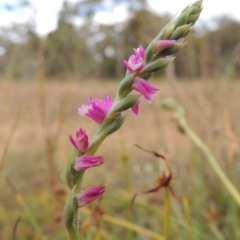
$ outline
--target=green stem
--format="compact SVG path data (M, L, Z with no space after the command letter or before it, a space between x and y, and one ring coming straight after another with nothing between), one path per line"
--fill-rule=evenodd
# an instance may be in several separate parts
M68 236L68 240L78 240L80 239L79 235L78 208L77 202L74 197L75 193L76 185L75 185L70 192L67 199L66 203L64 207L63 214L64 223Z
M184 131L185 133L195 144L198 147L203 151L208 161L215 173L217 175L231 195L236 202L240 205L240 194L239 192L229 179L225 173L220 166L208 147L207 146L196 134L189 126L186 121L184 117L178 114L177 116L177 120L180 126Z
M79 236L79 229L80 215L78 211L78 206L76 206L76 202L73 200L74 196L81 192L83 187L84 181L84 171L80 172L75 172L77 171L71 172L74 165L74 157L69 160L67 168L66 177L67 183L71 190L67 201L64 208L64 217L65 225L68 235L68 240L78 240L82 237ZM114 126L110 125L116 120L116 115L114 111L110 111L109 115L100 126L97 131L93 138L92 142L87 150L86 154L94 155L106 137L110 134L115 130ZM115 127L120 127L122 123L121 123ZM112 127L113 128L109 128L109 126Z
M86 153L87 154L89 154L94 155L97 151L100 146L107 136L107 135L104 130L105 130L108 125L112 122L115 116L115 113L112 111L110 111L107 117L99 127L97 131L93 137L92 141Z
M166 186L165 191L165 204L164 221L164 232L165 240L169 240L170 230L170 197L169 190Z
M183 204L184 212L186 217L186 221L190 229L192 227L191 224L191 219L190 212L189 203L187 198L183 198ZM192 232L190 231L188 231L188 239L190 239L188 240L193 239Z
M18 202L21 206L25 214L33 228L35 232L38 239L45 240L47 239L42 230L33 213L29 207L29 204L25 202L25 200L18 190L17 189L9 179L7 177L7 182L15 197Z
M74 231L68 232L68 240L79 240L80 238L79 234L78 233L77 234L78 230L77 228L76 231Z
M161 106L167 110L171 111L174 115L177 122L180 128L194 143L197 147L203 151L209 164L212 168L215 173L219 178L227 190L233 198L237 203L240 207L240 194L236 187L234 186L220 166L208 147L189 126L184 116L185 116L185 111L182 106L177 106L175 102L173 100L169 99L168 100L162 101Z
M47 239L46 238L43 233L42 230L39 225L35 217L30 209L28 204L23 200L23 198L20 200L19 201L24 211L32 226L33 227L36 234L39 238L40 239L45 240L43 239Z
M208 236L199 229L198 229L191 225L191 226L184 221L173 217L170 214L170 222L177 226L179 226L178 225L187 230L193 234L194 234L195 238L200 240L201 239L208 239ZM157 216L158 219L162 219L164 213L158 209L145 203L139 202L137 199L134 203L134 206L136 206L143 210L147 211L156 216ZM127 193L126 197L123 193L123 198L118 197L120 196L110 195L106 197L108 197L113 199L113 200L122 202L127 204L132 199L132 195L128 195ZM193 239L191 238L190 238L191 240Z

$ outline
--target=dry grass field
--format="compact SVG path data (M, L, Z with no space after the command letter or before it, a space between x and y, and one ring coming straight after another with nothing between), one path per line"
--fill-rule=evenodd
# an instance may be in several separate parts
M178 199L172 201L172 213L173 220L171 228L172 239L198 239L235 240L240 239L240 225L239 209L207 164L203 154L177 129L171 114L161 108L160 103L163 98L172 98L186 109L186 117L189 124L209 147L229 177L239 189L240 183L240 161L239 152L240 130L240 110L239 106L240 90L240 82L186 81L170 84L162 80L153 80L153 85L159 87L160 91L151 105L143 100L138 117L129 112L125 123L121 129L106 139L98 152L105 157L105 164L98 168L87 170L85 184L86 188L102 184L106 185L106 194L100 204L105 214L129 221L158 233L162 233L162 215L164 194L161 192L138 197L139 204L131 213L129 206L131 196L135 193L153 187L157 176L165 168L155 157L141 151L134 144L162 153L170 160L174 175L173 187ZM47 239L66 239L61 217L67 190L64 178L64 171L68 158L73 150L68 137L82 126L91 138L96 130L96 124L86 117L78 115L77 108L90 97L97 97L101 98L105 95L115 96L118 83L109 81L67 82L18 82L1 80L0 85L0 167L1 172L0 191L0 239L15 239L19 240L38 239L23 205L27 205ZM102 222L101 227L105 235L102 239L123 239L120 234L126 234L126 239L151 239L109 222ZM89 216L85 216L84 221L88 230L92 224ZM160 215L148 210L147 206L155 207ZM196 229L191 232L189 228Z

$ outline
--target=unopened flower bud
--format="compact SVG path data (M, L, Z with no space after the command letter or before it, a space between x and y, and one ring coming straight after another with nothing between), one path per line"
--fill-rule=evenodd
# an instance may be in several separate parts
M172 55L176 53L183 47L186 45L186 42L184 42L184 38L182 38L176 41L175 42L172 46L166 49L165 49L157 55L155 56L155 60L156 59L162 56L167 56Z
M135 74L131 73L133 74L128 74L120 83L118 89L118 94L117 92L118 99L122 99L129 94L132 90L131 85L133 81Z
M117 114L112 122L108 125L102 129L101 134L100 132L101 136L103 134L105 137L111 134L119 129L123 124L126 118L126 114L119 114L121 113Z
M169 39L170 35L171 35L175 28L175 26L173 22L169 22L160 32L157 38L158 40L163 39Z
M121 112L129 109L135 106L139 101L141 95L131 94L127 96L121 100L115 103L113 111L117 112Z
M187 24L188 18L190 14L190 10L186 10L184 13L180 14L178 18L176 19L175 24L175 29L178 27L182 26L186 24Z
M158 40L155 44L155 53L158 53L165 49L169 48L169 47L173 46L173 44L177 41L173 40Z
M140 77L144 76L144 74L152 73L160 71L167 67L174 59L174 57L163 57L165 58L160 58L147 64L142 71L141 71L139 75Z
M193 24L197 21L199 17L201 12L197 14L190 15L188 19L187 24Z
M178 27L174 30L170 37L170 39L174 39L176 40L180 38L185 37L186 35L190 30L192 25L190 24L185 24L185 25Z

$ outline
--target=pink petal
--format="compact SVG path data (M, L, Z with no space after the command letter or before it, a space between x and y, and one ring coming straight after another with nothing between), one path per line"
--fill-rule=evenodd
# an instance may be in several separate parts
M81 152L85 152L87 149L89 144L88 141L88 137L85 131L81 128L76 132L76 136L75 140L72 136L69 137L70 141L75 148L79 151Z
M79 207L81 207L93 201L102 197L105 191L105 186L101 186L97 187L88 189L77 195L77 202Z
M139 92L150 102L153 100L154 96L157 92L160 89L155 88L151 85L145 80L141 78L137 77L136 77L133 82L132 87L135 90Z
M143 58L144 60L145 54L145 50L142 46L141 44L139 47L140 48L134 49L135 56L136 55L137 55Z
M93 99L92 98L88 99L86 105L82 105L78 110L79 114L82 116L86 115L91 118L97 123L100 124L103 122L111 108L113 104L113 102L110 96L106 96L105 95L104 100L98 99L97 98Z
M174 40L160 40L156 42L156 47L158 51L161 51L172 46L176 41Z
M138 115L139 109L140 104L141 106L141 102L139 99L138 103L131 108L132 112L136 115Z
M90 168L102 165L104 162L103 157L101 156L94 156L88 155L84 155L76 159L75 163L74 168L76 171L83 171L89 168Z
M77 150L79 150L77 146L75 141L71 135L69 138L69 139L72 144L76 149Z
M134 49L135 54L131 55L128 60L129 61L124 60L124 64L127 68L130 73L134 72L138 72L144 68L145 64L144 62L145 50L142 46L138 47L140 48Z

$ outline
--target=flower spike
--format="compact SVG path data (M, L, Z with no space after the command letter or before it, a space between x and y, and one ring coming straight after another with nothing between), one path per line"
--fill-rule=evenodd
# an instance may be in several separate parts
M126 111L130 109L136 114L138 114L141 96L144 96L150 103L159 89L152 86L148 81L153 74L166 68L175 58L174 54L180 50L186 43L184 39L191 29L201 13L203 0L199 0L192 4L186 7L178 16L173 18L159 33L145 49L140 45L128 59L123 62L127 70L126 75L119 85L116 97L114 101L109 96L105 96L103 100L95 98L88 99L85 104L78 108L78 113L82 116L87 116L98 124L96 132L90 144L88 144L88 138L85 132L81 129L76 132L76 137L69 136L72 144L78 151L76 160L76 153L69 159L66 171L66 181L70 189L70 193L65 206L63 218L69 239L79 239L80 235L79 223L81 219L77 208L102 197L105 191L105 187L101 186L92 188L82 191L84 179L84 174L86 169L101 165L104 161L102 156L94 156L104 140L109 135L117 131L124 123L127 115ZM156 152L143 149L144 151L149 152L164 160L169 170L158 178L157 184L149 190L138 193L134 195L132 202L133 203L138 194L146 194L155 192L164 188L168 190L176 197L171 185L172 178L173 174L168 161L164 156ZM169 218L169 207L166 207L166 219ZM134 89L139 94L130 94ZM169 238L167 232L166 239Z

